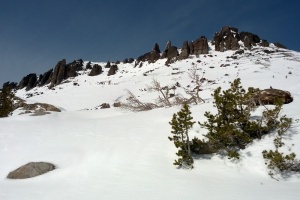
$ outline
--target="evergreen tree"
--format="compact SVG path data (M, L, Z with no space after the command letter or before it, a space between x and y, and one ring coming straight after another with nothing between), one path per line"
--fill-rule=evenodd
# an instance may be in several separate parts
M188 135L189 130L193 127L194 122L192 121L193 117L191 116L191 112L188 105L184 104L181 110L178 112L174 114L172 119L169 123L172 127L172 131L170 132L174 135L172 137L168 137L170 141L173 141L176 148L180 148L176 154L179 158L172 164L177 165L180 167L184 167L193 168L193 159L191 153L189 134Z
M277 129L280 120L278 116L283 104L280 99L276 100L274 109L265 107L266 110L262 112L262 117L254 120L251 119L251 113L257 106L257 95L260 89L248 88L248 91L244 90L240 84L240 79L235 79L230 88L222 92L220 87L215 90L213 95L214 99L214 105L217 109L217 114L212 114L206 111L205 116L208 120L203 123L199 123L201 127L205 128L209 131L206 136L208 138L208 142L214 149L224 151L226 152L229 158L239 158L238 149L244 149L247 144L251 143L253 139L260 139L262 135L266 134Z
M214 105L217 109L217 113L218 114L214 115L209 112L204 113L206 118L207 116L207 121L203 123L199 123L200 125L208 130L208 134L206 136L209 140L210 145L212 145L215 149L224 150L226 151L229 158L240 158L236 150L244 149L247 144L251 142L252 139L249 133L245 130L251 125L250 120L251 111L253 110L254 104L249 100L250 94L253 94L255 90L250 87L247 93L240 85L240 79L236 79L231 85L229 89L222 92L220 87L215 90L213 95L214 97ZM247 106L247 102L249 102Z
M13 101L14 95L10 88L8 87L4 87L0 93L0 117L8 117L11 113L13 110Z

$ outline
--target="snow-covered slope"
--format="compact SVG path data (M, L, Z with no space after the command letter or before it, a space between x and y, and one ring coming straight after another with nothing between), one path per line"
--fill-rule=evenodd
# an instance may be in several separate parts
M134 67L134 64L118 64L119 70L116 75L106 77L107 69L101 75L93 77L88 76L88 70L82 71L81 75L67 81L50 91L46 86L28 91L19 90L16 95L31 102L50 103L65 110L60 113L34 117L27 115L17 115L17 111L12 117L0 119L0 200L31 199L165 199L264 199L299 199L300 176L295 174L277 181L269 177L261 152L265 149L273 149L274 134L266 135L263 140L256 141L241 152L241 161L233 161L217 155L196 158L193 170L178 169L172 165L176 150L173 144L168 139L171 129L168 123L173 115L181 107L161 108L149 111L135 113L118 108L96 109L101 103L112 103L126 100L126 88L131 91L143 101L154 102L158 94L144 90L155 78L163 85L173 85L178 82L181 86L175 91L184 94L182 87L193 86L187 72L196 64L200 74L204 73L205 79L214 81L215 85L205 81L201 95L207 103L192 106L193 118L198 121L204 121L203 112L213 110L211 94L216 87L228 88L230 82L237 78L241 78L243 87L251 86L263 89L271 87L289 91L294 98L293 102L283 106L283 113L295 119L300 119L300 53L272 47L266 48L259 47L233 58L234 51L218 52L211 50L209 55L202 55L173 63L169 66L165 66L165 59L152 64L144 63L142 67ZM49 173L31 179L21 180L9 180L5 178L9 172L31 161L46 161L56 165L57 169ZM300 131L299 124L295 124L285 139L286 151L290 147L299 157L300 153ZM195 125L190 134L200 137L206 132ZM275 51L269 54L262 50ZM34 94L28 99L28 93Z

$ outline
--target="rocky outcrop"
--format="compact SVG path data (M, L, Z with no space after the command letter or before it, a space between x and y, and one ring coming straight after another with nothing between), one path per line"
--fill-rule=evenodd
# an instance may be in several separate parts
M181 59L187 59L189 57L190 53L190 48L188 42L189 41L185 41L183 44L180 55L179 54L179 59L183 60Z
M209 49L208 44L207 38L205 36L201 36L200 38L195 41L194 42L194 54L197 55L204 54L208 54Z
M83 69L83 62L80 58L79 60L76 60L71 63L69 63L66 67L66 77L65 75L64 79L71 77L76 77L77 75L77 71L79 71Z
M213 44L215 45L215 50L223 52L225 50L237 50L241 47L240 46L238 42L240 38L239 39L238 29L233 27L226 26L222 28L220 32L215 33L213 40Z
M194 44L195 43L191 42L189 43L190 53L190 54L194 54Z
M109 70L107 75L109 76L114 75L115 75L118 69L118 66L116 65L112 65Z
M161 57L161 59L167 58L167 52L168 50L171 46L171 41L168 41L166 44L165 49L162 54Z
M18 84L15 82L5 82L2 87L2 89L8 87L10 90L15 89L16 89Z
M124 64L129 63L133 63L134 61L134 59L132 58L127 59L129 58L127 58L123 60L123 62Z
M152 50L149 55L148 62L151 63L155 63L160 57L160 51L159 47L157 43L156 42Z
M293 97L291 96L290 92L282 90L276 89L263 89L265 90L261 90L259 95L256 96L258 103L261 103L265 105L274 105L275 99L277 98L282 99L284 104L287 104L292 102L293 101Z
M176 46L172 46L171 43L171 41L168 41L166 45L166 47L161 57L162 58L166 58L169 60L167 61L176 60L176 59L179 54L178 53L177 47Z
M17 89L22 89L26 87L26 90L29 90L33 88L37 83L37 75L35 73L31 73L33 74L30 74L22 78L22 79L19 83L17 87Z
M31 76L26 87L26 89L27 91L35 87L37 83L37 76L35 75L36 76Z
M46 72L42 75L39 76L39 82L38 84L39 86L43 86L51 82L51 78L53 71L53 69L50 69L50 70Z
M66 65L66 60L64 59L60 61L59 61L55 67L53 73L51 80L51 83L50 88L56 86L54 85L60 84L65 77Z
M247 36L245 37L243 43L244 41L244 47L250 50L251 48L251 41L250 40Z
M240 33L239 34L240 40L245 43L245 38L247 38L248 42L247 40L248 46L250 43L250 47L255 46L259 43L260 43L261 40L259 36L249 32L242 32Z
M110 60L109 62L108 60L105 66L105 68L110 68L111 66Z
M264 47L269 47L269 42L266 41L268 40L261 40L260 45Z
M286 49L288 48L278 42L275 42L274 45L279 48L283 48Z
M110 108L110 104L107 103L103 103L100 105L100 109L105 109Z
M19 168L9 173L7 177L9 179L25 179L35 177L46 173L51 171L55 169L55 165L51 164L52 163L40 162L31 162L27 164L22 166Z
M238 39L236 38L232 38L231 43L231 48L232 50L236 50L240 49L240 44L239 46Z
M129 58L128 61L128 63L133 63L134 61L134 59L133 58Z
M159 46L156 42L151 52L146 53L143 55L138 57L137 59L137 63L142 62L148 61L150 63L155 63L160 57L160 51Z
M15 96L14 106L14 110L19 108L25 111L20 114L31 113L36 114L35 116L47 114L50 114L50 112L60 112L62 111L58 108L50 104L42 103L38 103L30 104L26 103L23 99L16 97Z
M121 107L121 102L115 102L113 105L113 107Z
M83 62L81 59L73 61L72 63L66 64L66 60L64 58L63 60L58 62L54 69L51 79L51 83L50 88L51 88L59 84L64 80L70 77L76 77L77 75L77 71L83 70Z
M102 73L102 67L100 65L96 64L95 64L92 69L90 73L89 72L89 76L96 76Z
M232 27L228 26L226 26L222 28L220 32L215 33L212 43L215 45L215 50L223 52L225 50L236 50L240 49L240 46L239 41L243 42L245 47L251 50L252 46L255 46L260 43L261 40L260 40L259 36L256 35L249 32L243 32L239 33L237 28Z
M91 62L88 62L86 65L86 69L92 69Z
M54 106L50 104L42 103L37 103L31 104L23 103L22 105L22 109L25 110L33 110L42 109L46 111L59 112L61 112L61 110Z

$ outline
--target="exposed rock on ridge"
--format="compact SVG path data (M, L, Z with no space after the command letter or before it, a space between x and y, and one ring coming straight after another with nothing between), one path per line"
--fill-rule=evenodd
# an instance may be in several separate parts
M143 55L138 57L137 60L138 63L141 62L149 61L147 62L151 63L155 63L160 57L160 51L159 46L156 42L151 52L146 53Z
M102 73L102 67L100 65L96 64L95 64L92 69L90 73L89 72L89 76L96 76Z
M193 54L197 55L204 54L208 54L209 48L207 38L205 36L201 36L200 38L196 40L193 44L194 48L194 50Z
M33 74L29 74L23 78L22 79L19 83L17 87L17 89L22 89L26 87L26 90L29 90L33 88L34 86L35 88L37 77L35 73L31 73Z
M183 60L181 59L187 59L190 54L190 48L188 42L189 41L185 41L183 44L180 55L179 54L179 59Z
M77 72L83 70L83 62L81 59L73 61L72 63L67 64L65 58L64 60L59 61L55 67L38 76L33 73L23 77L19 84L10 84L9 82L5 83L7 87L8 83L11 88L30 90L38 85L40 87L45 85L50 84L49 88L52 88L60 84L65 80L69 78L78 76ZM165 50L161 53L159 46L156 42L151 51L137 58L135 65L136 66L142 67L143 62L155 63L159 59L167 58L167 65L178 60L186 59L191 55L209 54L209 48L206 36L201 36L201 37L192 42L184 41L183 43L180 54L176 46L172 46L171 41L167 42ZM237 50L243 50L239 48L242 44L246 49L252 49L254 46L259 45L265 47L269 47L269 43L265 40L261 40L259 36L249 32L238 32L238 29L230 26L226 26L214 35L212 42L216 51ZM85 69L91 69L90 76L95 76L102 73L102 67L99 65L92 66L90 61L87 65ZM115 74L118 68L116 65L112 67L110 62L108 61L105 67L110 69L108 73L109 76ZM122 63L130 63L134 62L134 58L126 59ZM273 44L279 48L287 48L278 42L277 42ZM113 63L118 64L119 62Z
M51 83L50 88L51 88L59 84L64 80L70 77L76 77L77 75L77 71L78 71L82 70L83 62L81 59L71 62L73 63L66 64L66 60L64 59L60 61L59 61L57 65L55 66L52 77L51 78Z
M241 32L239 33L237 28L232 27L228 26L226 26L222 28L220 32L215 33L212 43L215 45L215 49L216 51L220 51L222 52L226 50L236 50L240 49L240 45L239 41L243 43L245 48L250 50L253 47L259 45L265 47L269 47L269 42L268 44L267 40L262 40L258 35L248 32ZM284 46L279 44L278 46L277 46L275 42L274 45L278 47L281 48L285 48Z

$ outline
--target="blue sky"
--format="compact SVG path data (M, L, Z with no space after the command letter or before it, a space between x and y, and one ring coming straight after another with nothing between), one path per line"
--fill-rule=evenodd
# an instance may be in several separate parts
M249 1L235 0L152 0L148 1L138 0L111 0L107 1L93 0L10 0L0 0L1 11L0 16L0 88L5 81L19 82L22 77L30 73L41 74L54 67L58 61L65 58L69 63L78 58L91 61L114 61L132 57L136 58L142 54L151 50L156 41L163 50L167 41L171 41L174 46L181 47L184 40L194 40L203 35L209 39L224 26L229 25L237 28L241 31L247 31L259 35L262 39L266 39L270 42L279 42L293 50L300 51L300 40L299 36L300 28L300 2L293 0L275 0L269 1L253 0Z

